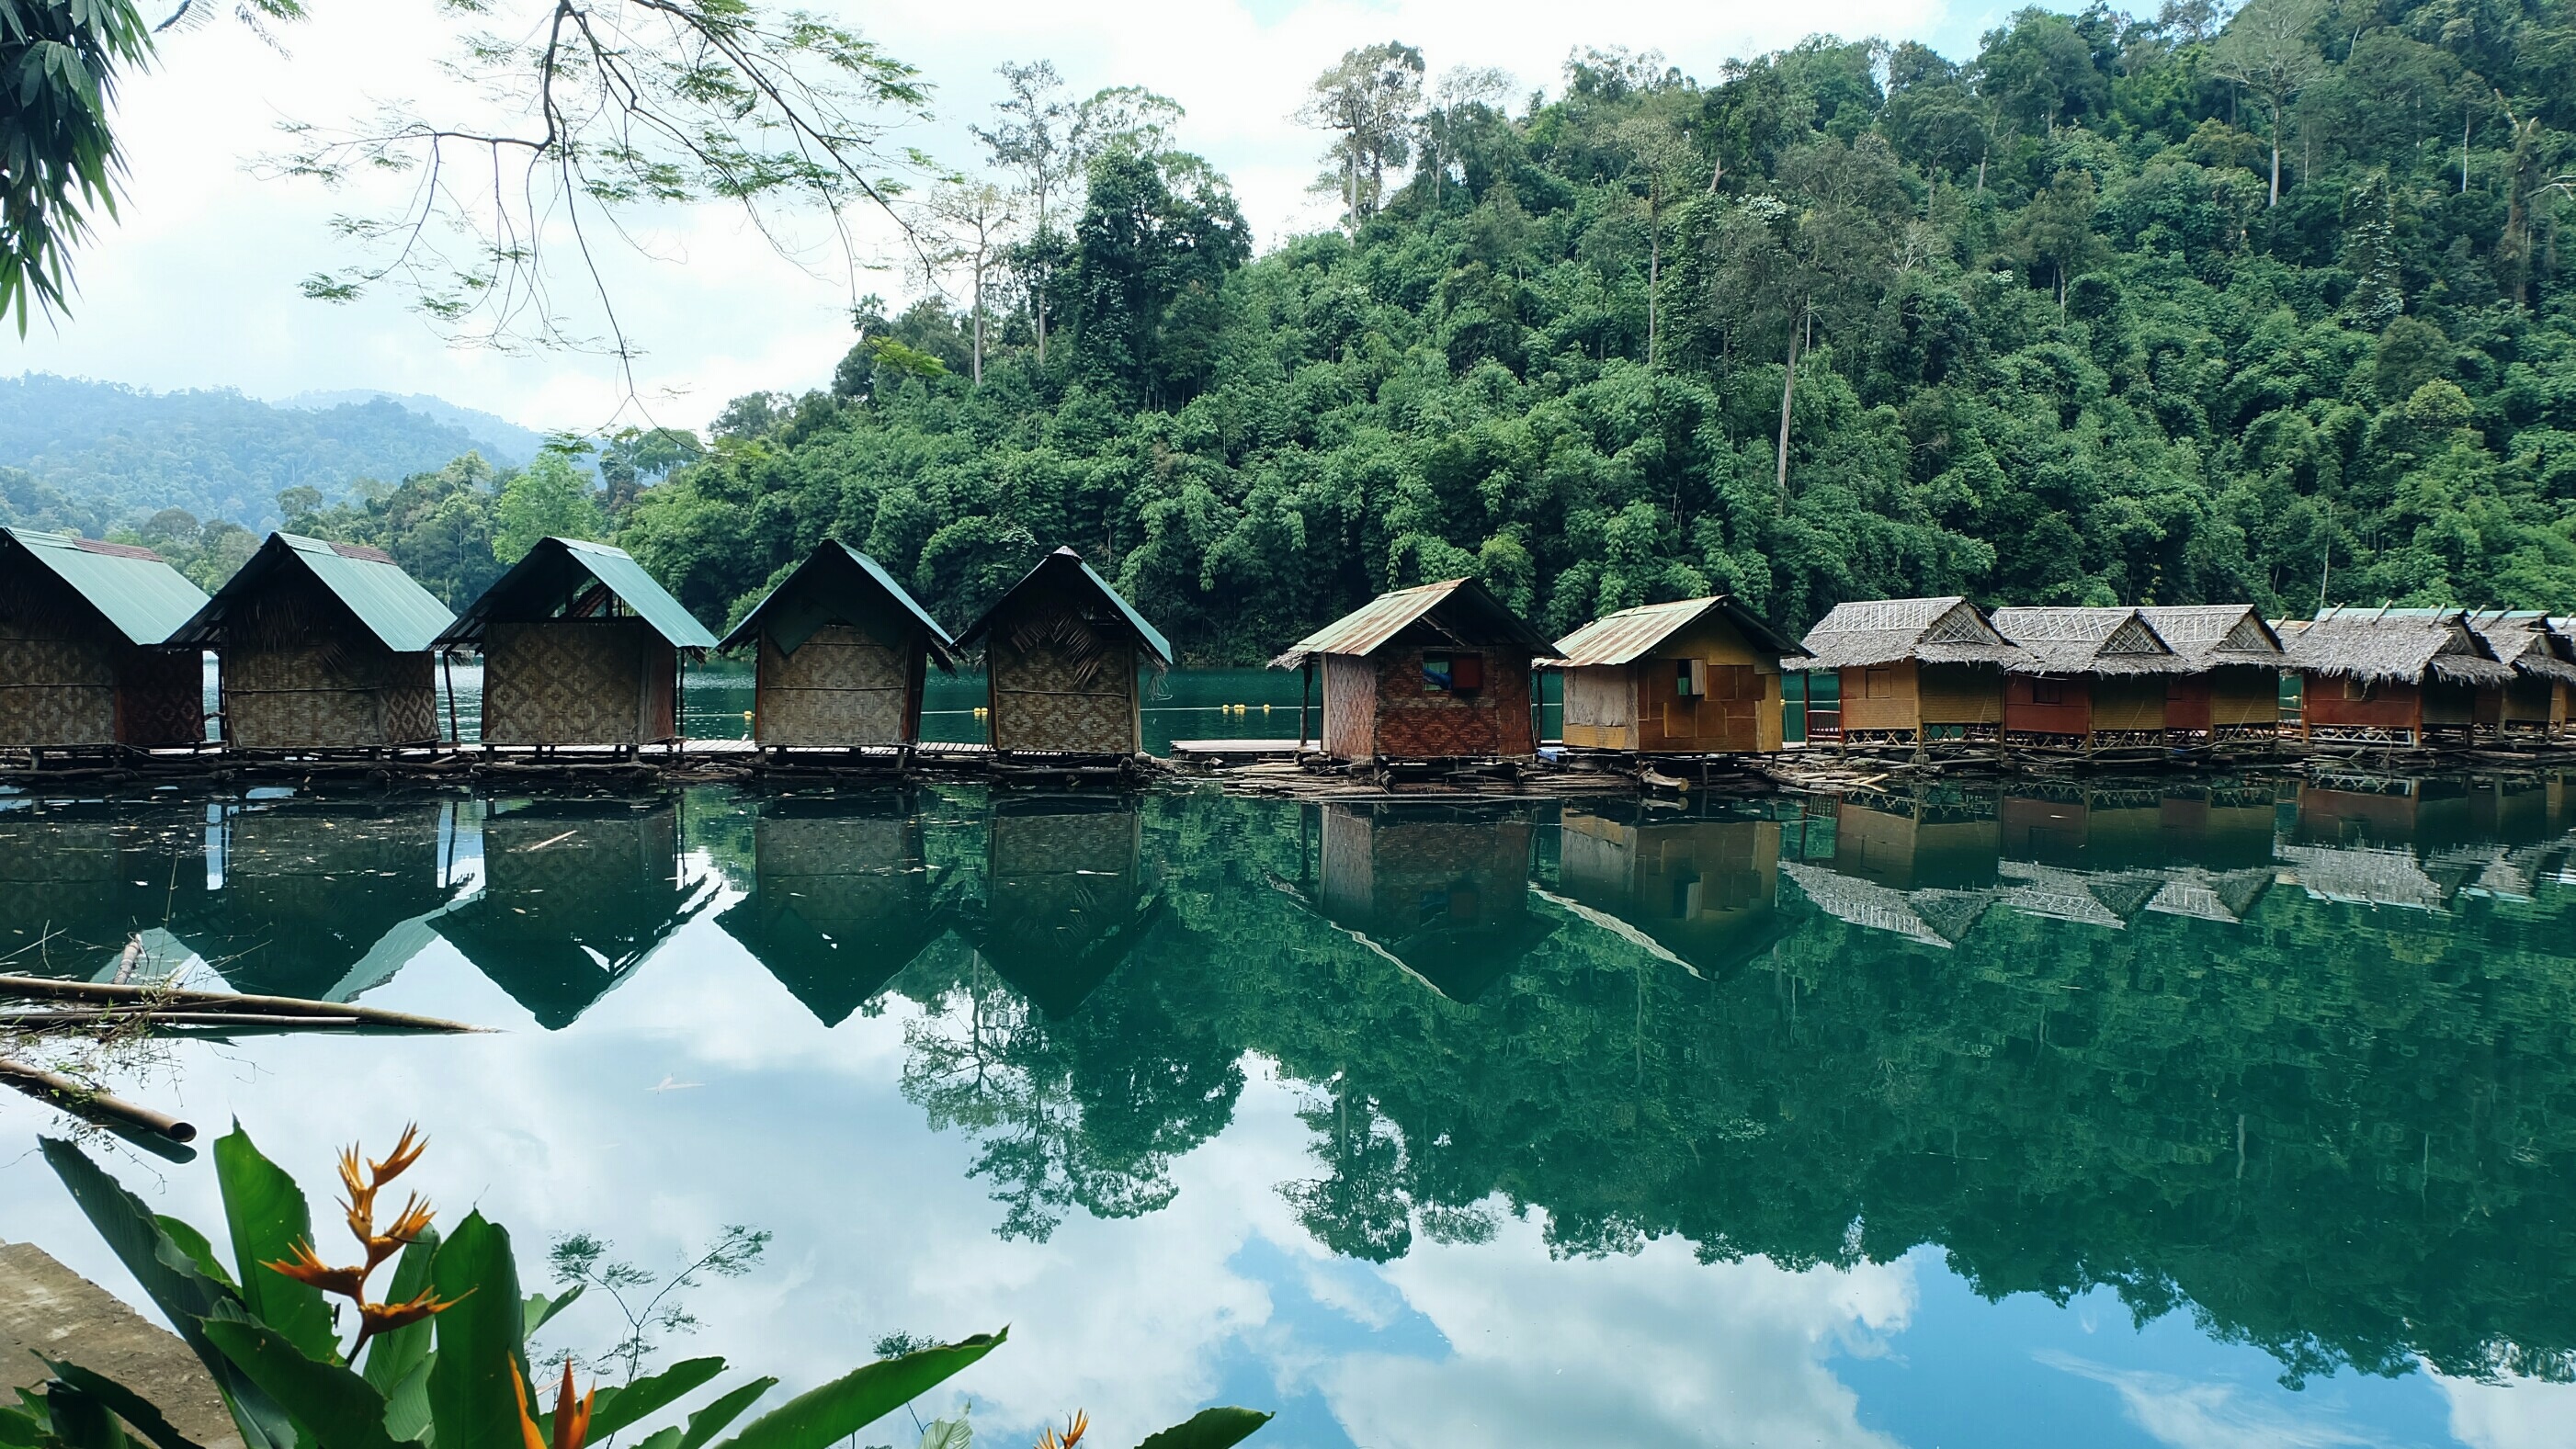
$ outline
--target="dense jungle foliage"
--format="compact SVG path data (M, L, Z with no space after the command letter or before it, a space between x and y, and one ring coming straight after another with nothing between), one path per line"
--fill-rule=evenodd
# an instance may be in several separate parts
M719 425L716 455L639 498L618 536L710 621L721 621L828 533L865 547L960 623L1046 547L1074 544L1200 661L1255 660L1384 587L1473 572L1555 630L1635 602L1727 589L1798 628L1841 598L1958 590L2010 603L2241 600L2304 613L2320 596L2568 607L2576 586L2576 310L2559 244L2576 92L2576 28L2553 0L2263 0L2222 26L2207 5L2174 4L2157 19L2023 10L1959 64L1918 45L1820 38L1695 81L1642 56L1579 55L1552 97L1513 110L1471 76L1418 108L1333 132L1350 227L1253 257L1226 183L1192 156L1139 144L1100 152L1064 226L1025 239L989 281L980 384L969 317L936 304L874 318L827 390L740 400ZM1377 65L1420 95L1420 54L1385 45L1344 64ZM1785 482L1777 447L1791 359Z

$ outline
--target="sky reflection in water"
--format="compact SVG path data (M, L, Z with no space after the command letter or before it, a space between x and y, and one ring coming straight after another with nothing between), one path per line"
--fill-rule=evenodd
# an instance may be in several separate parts
M946 790L765 799L713 790L630 798L195 798L0 802L0 946L15 968L97 976L135 925L245 990L363 999L507 1028L459 1039L276 1038L176 1048L126 1085L211 1127L234 1115L311 1185L336 1145L420 1119L435 1141L426 1176L451 1221L473 1203L514 1228L527 1260L554 1234L587 1229L652 1267L738 1222L777 1234L763 1269L699 1292L696 1349L805 1383L866 1356L879 1335L1013 1329L1009 1348L959 1381L1000 1443L1079 1405L1118 1443L1216 1400L1281 1408L1268 1444L2376 1445L2565 1443L2576 1391L2516 1377L2562 1369L2576 1340L2576 990L2567 848L2576 805L2557 780L2502 786L2037 789L1822 807L1304 806L1199 793L1085 799ZM52 1120L17 1097L0 1103L0 1224L123 1290L124 1278L26 1147ZM167 1211L214 1222L209 1171L125 1155L119 1170ZM595 1349L615 1336L584 1307L554 1340Z

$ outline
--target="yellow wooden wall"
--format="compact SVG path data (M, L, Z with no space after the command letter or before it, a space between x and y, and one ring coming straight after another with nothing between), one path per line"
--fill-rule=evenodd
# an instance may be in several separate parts
M1922 719L1917 690L1917 666L1909 660L1875 668L1847 667L1840 670L1840 726L1846 733L1856 730L1911 730L1918 727ZM1871 675L1877 676L1885 692L1874 697L1868 693Z
M1927 725L2000 724L2004 697L2003 676L2000 668L1963 664L1932 664L1919 667L1916 672L1922 722Z
M2221 667L2212 671L2211 726L2277 725L2280 717L2280 688L2278 671L2245 667Z
M2166 679L2160 675L2096 676L2089 681L2092 704L2091 728L2094 732L2162 730L2165 726Z

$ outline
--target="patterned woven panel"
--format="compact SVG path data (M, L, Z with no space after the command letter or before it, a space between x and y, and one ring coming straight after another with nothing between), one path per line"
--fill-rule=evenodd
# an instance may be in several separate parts
M1140 866L1140 818L1128 811L1102 811L1054 815L1004 815L994 818L990 832L990 867L996 875L1075 873L1133 874Z
M125 661L118 705L124 742L138 748L196 743L204 738L204 666L197 650L133 650Z
M990 737L996 750L1071 754L1128 754L1138 750L1133 643L1121 642L1105 650L1086 681L1076 663L1051 646L1020 652L997 637L990 650L993 706Z
M765 636L760 644L756 731L761 744L788 746L844 746L901 744L912 740L908 654L880 644L856 630L838 625L821 628L792 655L781 656Z
M12 621L0 623L0 745L24 747L113 744L116 740L113 658L103 643L95 638L74 637L64 631Z
M1421 686L1421 651L1397 650L1380 660L1378 671L1379 708L1376 729L1376 755L1397 760L1532 754L1533 750L1527 653L1484 650L1485 687L1465 695L1429 694Z
M907 819L891 816L883 818L762 818L756 833L756 874L766 883L774 878L833 877L859 873L898 873L917 863L917 828Z
M1327 752L1343 759L1364 759L1374 755L1378 687L1376 670L1366 659L1337 655L1324 658L1323 744Z
M233 742L248 749L313 748L362 748L426 742L436 738L434 697L427 654L394 655L380 650L338 671L329 666L321 649L263 650L236 647L222 652L225 711Z
M988 910L1007 962L1026 970L1070 966L1072 958L1132 919L1142 894L1139 816L1127 811L1045 816L997 815L990 825Z
M639 742L646 626L639 619L491 623L486 631L483 741L503 745L633 744Z
M489 895L512 908L489 914L488 921L496 937L554 943L568 935L620 964L650 944L681 896L676 809L667 807L647 812L590 819L570 819L541 812L511 812L488 817L484 833Z

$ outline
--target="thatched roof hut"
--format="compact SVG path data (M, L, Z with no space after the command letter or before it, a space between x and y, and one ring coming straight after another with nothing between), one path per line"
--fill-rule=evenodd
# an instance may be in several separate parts
M715 648L717 639L628 554L609 545L564 538L544 538L465 610L437 639L439 649L479 649L484 660L481 742L517 746L604 745L627 746L668 741L680 737L680 652Z
M2576 642L2541 613L2498 610L2469 614L2468 625L2515 674L2513 682L2481 689L2477 705L2477 725L2500 732L2551 734L2568 727L2571 701L2576 699Z
M961 648L983 641L988 677L988 715L991 746L1001 754L1120 755L1137 753L1142 745L1140 667L1168 668L1175 660L1170 642L1070 548L1059 548L1042 560L957 638Z
M1995 609L1989 617L1996 630L2024 650L2025 658L2005 664L2008 673L2047 676L2091 675L2109 677L2182 673L2189 667L2134 607L2008 607Z
M2214 604L2181 606L2143 606L2136 611L2192 672L2233 666L2278 670L2287 663L2282 639L2250 604Z
M2279 730L2281 677L2288 664L2281 637L2250 604L2141 607L2139 613L2189 667L2189 673L2168 682L2164 719L2169 735L2182 742L2273 738Z
M2290 665L2302 675L2302 734L2309 739L2416 745L2439 733L2466 738L2474 726L2478 690L2510 684L2517 675L2457 608L2336 608L2284 635Z
M0 528L0 746L35 748L112 745L146 747L194 743L203 738L202 663L198 649L166 647L167 639L208 601L205 593L148 549L32 530Z
M1342 760L1522 757L1535 752L1532 660L1552 650L1552 641L1473 579L1452 579L1385 593L1296 643L1272 661L1274 668L1299 668L1323 660L1323 747Z
M1993 627L2025 651L2025 658L2007 665L2003 728L2007 739L2036 744L2071 744L2090 749L2103 743L2157 745L2166 729L2165 702L2168 678L2186 673L2189 667L2134 607L2012 607L1993 611Z
M1838 605L1800 641L1812 658L1806 668L1837 670L1840 686L1839 715L1829 724L1821 711L1810 711L1810 738L1836 734L1844 742L1928 743L1933 740L1994 739L2001 725L2004 669L2030 661L2029 653L2006 638L1963 596L1849 602Z
M1782 692L1778 680L1785 662L1807 652L1729 596L1713 596L1631 608L1607 615L1557 642L1554 656L1537 664L1565 673L1564 740L1571 746L1673 754L1774 751L1782 745Z
M954 672L954 642L928 612L877 561L837 540L826 540L757 604L721 642L723 650L756 644L756 687L752 737L763 746L850 747L909 745L917 741L927 666Z
M221 716L226 742L239 749L363 748L436 743L440 735L431 651L440 633L455 621L449 610L379 549L276 532L168 641L175 646L212 649L218 655Z

